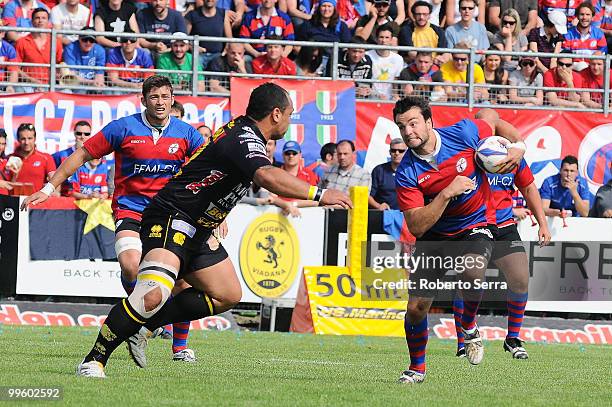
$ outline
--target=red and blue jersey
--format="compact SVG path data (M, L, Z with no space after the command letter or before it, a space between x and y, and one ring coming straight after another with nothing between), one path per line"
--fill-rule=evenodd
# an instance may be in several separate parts
M32 12L37 8L43 8L48 11L50 11L48 7L44 3L34 0L28 10L22 4L20 0L12 0L5 4L2 13L2 18L4 25L15 27L32 27Z
M93 194L94 192L101 193L108 193L108 178L109 168L108 163L103 159L97 166L93 167L89 162L80 167L69 179L73 192L78 192L89 195Z
M281 36L283 40L295 40L294 28L290 17L284 13L275 9L267 24L264 23L259 7L245 14L240 30L240 38L263 39L276 35ZM265 51L265 45L261 44L251 44L257 51L261 52Z
M128 60L124 56L121 46L109 50L107 56L106 67L131 68L134 70L118 71L118 75L120 79L130 82L137 83L143 82L147 78L153 75L153 72L142 72L141 69L153 69L154 65L151 57L149 53L137 48L132 59Z
M602 7L602 12L603 12L601 21L600 26L601 29L610 30L612 30L612 7Z
M61 165L61 163L67 159L75 150L74 146L65 149L57 152L52 155L54 161L57 168ZM68 178L61 186L61 196L71 196L72 190L72 182Z
M181 120L171 117L167 124L159 130L150 125L142 112L113 121L84 143L84 148L96 159L115 151L115 187L112 206L115 220L129 217L140 220L142 212L152 198L182 166L186 160L203 142L203 138L196 129Z
M455 197L450 201L440 219L432 227L429 231L437 234L451 236L469 229L495 223L495 212L486 206L490 196L490 189L486 173L477 167L474 156L479 140L492 135L492 129L486 121L465 119L451 126L434 130L437 138L436 150L431 161L416 154L411 150L405 154L396 172L396 188L400 211L423 207L428 204L459 175L465 176L475 181L476 189Z
M591 26L588 34L584 36L580 33L576 27L569 29L565 37L562 48L570 50L574 53L584 55L592 55L595 51L600 51L605 54L607 53L607 43L605 35L603 31L597 27Z
M513 196L515 192L515 187L522 188L526 187L534 181L533 175L524 158L518 167L509 173L503 174L487 174L488 179L491 190L491 206L495 209L496 219L496 223L498 227L503 227L515 223L512 210L513 206Z
M576 9L583 0L539 0L539 9L541 13L541 16L549 14L552 11L560 11L567 16L568 28L572 26L571 22L573 21L576 16Z

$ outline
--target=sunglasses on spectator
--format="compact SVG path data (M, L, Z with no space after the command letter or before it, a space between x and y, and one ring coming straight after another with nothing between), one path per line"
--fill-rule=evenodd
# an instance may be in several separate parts
M32 131L36 129L35 128L33 124L29 123L23 123L18 127L18 131L24 130L28 130Z
M520 66L523 67L529 66L531 67L535 66L535 62L533 61L522 61L521 63L520 61Z
M568 68L573 67L573 63L566 63L558 62L558 65L563 67L567 67Z
M468 58L466 57L457 57L453 56L453 60L457 62L464 62L468 60Z
M137 39L135 38L123 38L119 41L122 43L136 43L137 41Z
M89 132L83 132L75 131L75 136L89 136L92 134Z
M475 6L470 6L472 7L467 6L464 6L460 7L461 12L462 11L465 11L470 10L470 11L475 9Z
M84 38L80 38L80 41L84 42L93 43L95 42L95 39L90 37L86 37Z
M391 5L388 3L384 3L378 2L380 3L375 3L374 6L378 8L379 7L388 7Z
M405 153L406 149L398 149L390 148L390 152L391 154L396 153Z
M504 20L503 19L502 24L505 26L514 26L516 23L516 21Z
M288 151L283 153L285 155L297 155L298 153L294 151Z

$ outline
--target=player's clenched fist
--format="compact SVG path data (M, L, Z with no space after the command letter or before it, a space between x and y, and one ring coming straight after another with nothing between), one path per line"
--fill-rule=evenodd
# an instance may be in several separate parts
M353 204L349 196L345 193L338 190L332 189L327 189L323 194L320 200L320 205L339 205L343 208L348 209L353 207Z
M449 199L462 194L468 191L476 189L475 182L471 179L462 175L458 175L443 191L445 193L445 197Z

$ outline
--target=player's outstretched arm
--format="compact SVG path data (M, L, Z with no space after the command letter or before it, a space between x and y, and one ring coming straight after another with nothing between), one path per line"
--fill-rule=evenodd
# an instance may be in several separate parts
M254 181L260 186L280 196L305 200L318 200L309 195L312 186L306 182L291 175L279 168L270 165L259 168L254 175ZM352 203L348 195L340 191L330 189L326 190L322 190L319 201L323 205L339 205L344 208L352 208Z
M474 118L486 121L494 131L494 134L509 140L510 142L507 146L508 150L508 154L507 158L498 164L499 168L498 173L507 173L520 164L526 149L525 143L521 139L520 133L517 128L508 122L500 118L498 114L495 110L488 108L479 111Z
M540 245L543 246L547 245L551 241L551 236L544 211L542 200L536 185L533 181L532 183L523 188L522 186L518 188L525 199L528 207L534 216L539 226L538 236Z
M27 197L23 202L21 206L21 210L25 210L29 206L34 206L47 200L51 193L77 170L82 165L93 158L85 149L81 147L74 152L65 160L55 172L47 184L39 191ZM53 190L50 190L52 188L47 186L52 184Z
M430 203L423 207L409 209L403 212L408 228L412 234L418 238L422 237L441 217L448 204L453 197L460 195L469 190L475 190L475 183L470 178L463 176L456 176L454 180L433 199Z

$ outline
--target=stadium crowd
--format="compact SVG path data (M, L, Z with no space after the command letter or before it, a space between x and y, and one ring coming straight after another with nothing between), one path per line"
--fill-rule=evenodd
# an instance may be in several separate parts
M283 45L286 40L385 45L391 49L352 48L341 50L336 74L341 78L368 79L376 82L358 82L358 97L393 100L413 94L429 97L432 101L465 102L468 65L474 62L475 101L493 104L549 105L576 108L602 108L602 92L570 91L579 88L604 89L604 63L603 59L542 58L476 54L476 60L471 62L469 49L498 51L570 53L584 55L606 55L612 42L612 0L427 0L194 0L92 0L9 0L2 5L2 25L8 27L34 27L84 31L79 35L59 35L55 55L51 56L51 34L25 31L1 31L0 74L7 83L6 92L31 92L50 80L49 66L2 65L2 61L50 64L52 57L56 63L84 68L61 68L57 75L59 90L80 93L113 93L112 88L135 89L157 69L175 71L169 75L176 90L192 90L193 45L185 36L279 40L281 44L245 44L205 41L199 42L197 69L208 73L197 76L197 92L225 93L229 90L228 76L216 76L212 73L244 73L315 77L332 75L331 48ZM398 52L392 49L396 45L423 48L442 48L462 50L466 53ZM120 34L168 34L168 40L120 36ZM538 87L568 88L568 92L543 90ZM394 80L422 82L417 84L384 83ZM119 36L100 36L101 31L116 32ZM486 85L509 85L503 89ZM61 85L82 86L62 89Z

